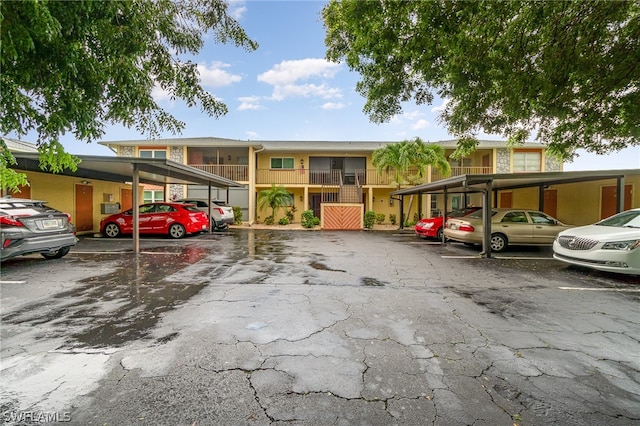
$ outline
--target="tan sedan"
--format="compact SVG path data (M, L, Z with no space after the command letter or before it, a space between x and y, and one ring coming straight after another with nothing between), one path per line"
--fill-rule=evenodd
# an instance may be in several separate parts
M554 218L540 211L523 209L507 208L492 208L490 247L493 252L502 252L508 245L537 246L551 245L559 232L572 227L571 225L566 225ZM482 244L483 230L482 209L460 218L452 218L448 220L443 234L448 239L469 244Z

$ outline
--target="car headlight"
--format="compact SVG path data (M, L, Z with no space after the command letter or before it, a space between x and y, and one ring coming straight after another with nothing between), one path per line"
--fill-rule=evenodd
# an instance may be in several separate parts
M640 246L640 240L626 240L628 241L623 241L609 242L604 244L602 248L610 250L632 250Z
M427 229L431 229L429 228L433 227L433 223L431 222L427 222L429 223L424 223L422 224L422 228Z

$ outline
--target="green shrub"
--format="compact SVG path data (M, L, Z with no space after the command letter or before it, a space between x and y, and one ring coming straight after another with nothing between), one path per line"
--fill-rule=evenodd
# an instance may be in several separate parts
M294 214L297 210L298 209L294 206L290 206L292 207L290 209L286 211L286 218L287 218L289 223L292 223L294 220Z
M284 218L280 218L278 222L281 225L288 225L290 223L288 217L282 217Z
M397 218L395 214L390 214L389 217L390 222L392 225L396 225L397 221Z
M373 228L376 218L376 213L370 210L365 212L364 217L364 228L369 229Z
M377 224L381 224L384 223L385 219L386 219L386 215L381 213L380 214L376 214L375 219Z
M267 225L273 225L274 223L274 216L272 215L268 216L264 219L264 224Z
M312 228L320 223L320 222L319 218L314 215L313 210L306 210L302 212L301 217L301 223L303 227L308 228Z
M242 220L243 217L242 208L238 206L233 206L234 220L234 224L237 225L241 225L243 221Z

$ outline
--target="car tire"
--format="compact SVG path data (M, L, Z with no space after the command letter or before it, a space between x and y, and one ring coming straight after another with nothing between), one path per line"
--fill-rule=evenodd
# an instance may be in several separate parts
M178 223L174 223L170 225L169 230L169 236L175 239L179 239L185 236L186 232L184 226Z
M121 233L121 231L118 225L114 223L108 223L104 228L103 234L107 236L107 237L114 238L118 237Z
M49 260L54 259L58 259L63 257L69 253L71 246L66 246L68 247L63 247L57 250L52 252L42 253L41 254L44 258Z
M491 235L490 244L491 250L494 252L501 252L505 250L508 244L508 242L506 236L502 234L493 234Z
M437 231L436 235L436 239L439 241L442 241L443 239L443 229L441 226Z

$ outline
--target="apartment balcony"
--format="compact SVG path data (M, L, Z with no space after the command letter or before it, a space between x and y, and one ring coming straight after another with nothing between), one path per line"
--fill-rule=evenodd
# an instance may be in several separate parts
M451 177L474 174L489 174L493 173L493 168L489 167L475 166L477 167L469 166L464 167L451 167L451 172L449 176L445 176L441 173L437 171L433 171L431 175L431 182Z
M189 164L189 166L238 182L248 182L248 165L226 165L204 164Z
M283 185L299 185L320 186L324 185L355 184L356 180L362 186L382 186L395 185L396 176L394 171L380 173L375 169L366 169L356 170L350 173L341 170L296 168L298 169L256 169L256 184L268 185L272 184ZM229 179L240 182L248 182L248 165L243 165L188 164L193 167ZM470 174L492 174L492 167L452 167L450 176L446 176L434 171L431 175L431 182L449 177ZM419 178L416 171L410 171L401 175L401 180L412 185L427 183L426 176Z

